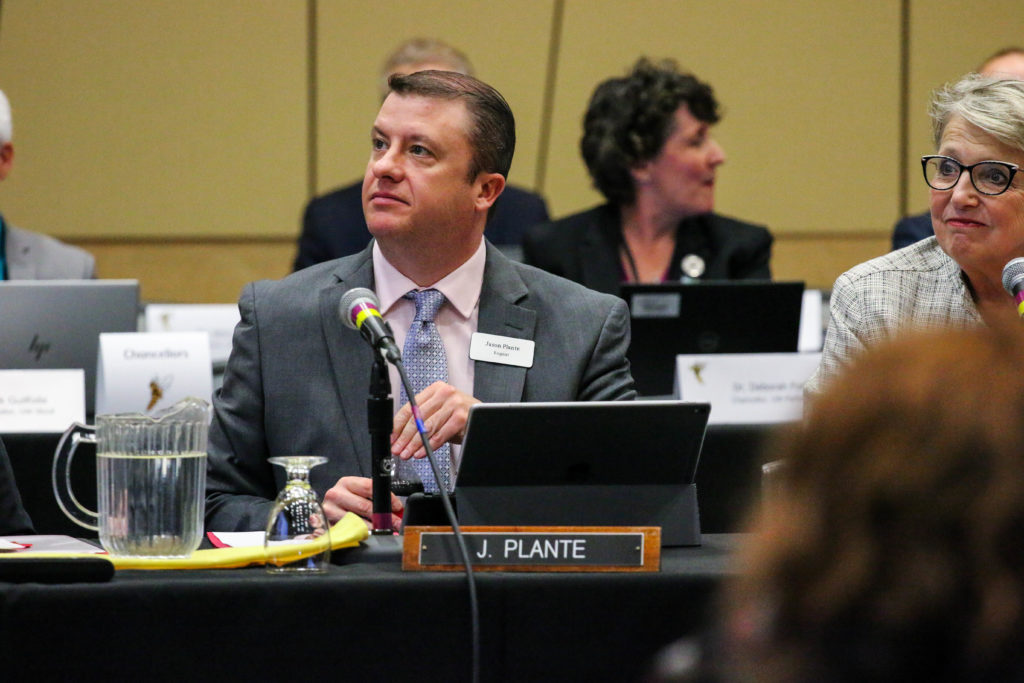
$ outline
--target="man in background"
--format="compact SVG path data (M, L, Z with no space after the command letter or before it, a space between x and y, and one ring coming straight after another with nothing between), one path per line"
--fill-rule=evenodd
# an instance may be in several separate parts
M12 226L0 215L0 280L87 279L95 277L95 258L86 251L63 243L51 237ZM13 130L11 108L7 97L0 90L0 181L6 179L13 165L14 151L12 140Z
M993 77L1012 78L1024 80L1024 48L1016 47L1009 47L998 51L984 61L977 70L980 74ZM930 213L926 211L925 213L905 217L898 222L894 228L892 239L892 249L895 250L912 244L934 234Z
M359 252L367 245L370 239L361 202L361 181L312 199L304 211L303 225L293 269L298 270L314 264ZM512 258L519 258L523 233L532 225L547 221L549 216L544 199L537 194L507 185L488 220L485 236ZM467 57L455 48L438 40L418 38L402 43L387 59L381 69L380 96L381 102L388 94L387 80L393 74L407 74L427 69L450 71L472 76L474 70Z

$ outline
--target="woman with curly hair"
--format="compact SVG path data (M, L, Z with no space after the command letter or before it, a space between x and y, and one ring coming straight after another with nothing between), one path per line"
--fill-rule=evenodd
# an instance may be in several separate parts
M617 294L622 282L656 283L666 281L713 279L768 279L772 237L765 228L713 214L716 170L726 160L722 149L711 135L711 128L721 117L711 87L689 74L681 73L672 61L654 63L642 57L626 77L608 79L597 86L585 115L581 152L596 188L605 196L607 204L530 229L524 241L524 261L602 292Z

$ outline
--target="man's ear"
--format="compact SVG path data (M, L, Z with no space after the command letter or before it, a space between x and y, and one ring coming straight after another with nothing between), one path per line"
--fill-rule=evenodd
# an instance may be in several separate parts
M8 142L0 146L0 181L4 180L9 173L13 164L14 150L12 143Z
M481 173L477 178L477 183L479 187L479 191L476 200L477 208L484 211L488 210L494 203L505 188L506 182L505 177L498 173Z

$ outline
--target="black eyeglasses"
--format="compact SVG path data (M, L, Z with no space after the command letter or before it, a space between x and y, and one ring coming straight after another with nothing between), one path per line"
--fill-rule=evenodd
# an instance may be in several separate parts
M926 183L933 189L942 191L952 189L958 182L963 171L967 171L973 185L980 193L991 196L1000 195L1008 189L1019 167L1017 165L999 161L983 161L967 166L948 156L928 155L921 158Z

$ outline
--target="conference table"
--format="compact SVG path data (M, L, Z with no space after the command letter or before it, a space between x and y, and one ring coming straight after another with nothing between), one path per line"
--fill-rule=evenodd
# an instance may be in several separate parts
M470 679L470 615L466 579L461 572L403 572L396 540L384 537L337 553L327 576L271 577L261 569L166 571L119 571L106 583L0 583L0 650L21 675L2 680L73 680L105 676L114 680L173 679L393 680L460 681ZM732 552L741 537L743 512L757 495L764 427L709 427L696 480L704 541L700 547L663 549L660 571L651 573L547 573L477 572L481 631L481 681L639 681L657 651L678 638L699 633L708 627L717 588L729 573ZM21 491L38 532L85 536L90 533L70 523L56 507L50 485L50 462L59 435L3 435ZM76 490L87 506L95 503L94 463L86 451L71 472Z
M470 615L466 576L461 572L417 572L401 570L399 537L372 537L358 547L335 552L329 572L318 576L274 576L257 567L229 570L117 571L110 582L53 584L0 582L0 638L5 680L192 680L196 679L322 681L470 680ZM729 572L740 534L708 534L700 547L663 549L660 571L647 573L580 573L476 572L481 633L481 681L640 681L657 651L677 639L702 632L710 622L717 589Z

